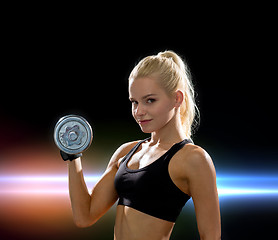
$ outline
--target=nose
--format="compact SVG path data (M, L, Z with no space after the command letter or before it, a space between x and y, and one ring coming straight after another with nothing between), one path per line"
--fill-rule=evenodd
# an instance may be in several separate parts
M146 110L145 110L144 106L139 103L138 104L135 110L135 115L138 117L144 116L146 114Z

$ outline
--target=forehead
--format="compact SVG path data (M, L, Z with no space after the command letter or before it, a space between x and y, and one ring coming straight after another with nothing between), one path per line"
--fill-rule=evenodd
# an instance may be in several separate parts
M129 93L130 97L140 97L144 96L148 94L162 94L165 92L155 78L145 77L141 77L143 78L134 79L129 82Z

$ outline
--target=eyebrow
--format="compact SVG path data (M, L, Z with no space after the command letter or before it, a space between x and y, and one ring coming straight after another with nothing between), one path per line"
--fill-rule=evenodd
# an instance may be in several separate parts
M148 94L142 97L143 100L147 98L152 96L156 96L158 94ZM130 100L134 100L131 96L130 99Z
M152 96L156 96L158 94L148 94L143 97L141 98L144 99L145 99Z

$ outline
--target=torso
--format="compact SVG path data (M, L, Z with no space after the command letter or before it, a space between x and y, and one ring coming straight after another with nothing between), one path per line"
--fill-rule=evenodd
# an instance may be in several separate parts
M115 240L134 240L138 239L153 240L168 240L170 237L174 224L174 223L154 217L136 210L127 206L121 205L117 206L117 210L115 226ZM151 146L148 142L141 144L141 145L130 159L127 164L128 168L135 170L148 166L169 150L172 145L156 146ZM186 194L189 194L189 188L186 179L181 179L179 176L179 162L185 159L185 154L187 150L193 144L189 144L174 155L170 161L168 170L171 178L175 185ZM119 162L120 163L122 159L120 159Z
M117 211L114 230L114 240L143 240L141 239L148 240L168 240L170 237L174 224L174 223L159 219L143 213L136 210L127 206L119 205L117 207Z
M159 158L161 156L166 152L168 151L168 150L171 146L169 145L168 149L167 146L162 147L160 146L154 146L150 147L149 144L150 143L142 143L139 147L137 151L136 151L128 162L128 168L135 170L136 169L140 169L149 165Z

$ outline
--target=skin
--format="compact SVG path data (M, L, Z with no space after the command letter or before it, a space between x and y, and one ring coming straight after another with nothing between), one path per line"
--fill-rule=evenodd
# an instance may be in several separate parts
M186 138L180 119L180 107L184 97L182 91L178 90L170 97L159 84L157 79L149 77L136 79L131 81L129 87L129 93L132 104L132 114L143 132L147 133L151 133L151 139L141 144L128 163L129 169L138 169L147 166L156 160L167 151L170 147ZM194 203L199 233L201 240L217 240L221 239L221 229L219 203L217 190L215 169L212 161L209 155L200 147L193 144L188 144L173 156L169 164L169 175L176 186L182 191L192 197ZM95 186L90 196L83 177L81 159L79 158L68 163L69 175L69 188L74 220L77 226L82 227L87 227L92 225L107 212L110 208L117 200L118 196L114 186L114 179L121 160L131 149L138 141L124 144L114 153L110 160L106 170L101 178ZM169 240L174 224L174 223L159 219L143 213L126 206L118 205L117 209L114 230L114 240L134 240L138 239L151 240Z

